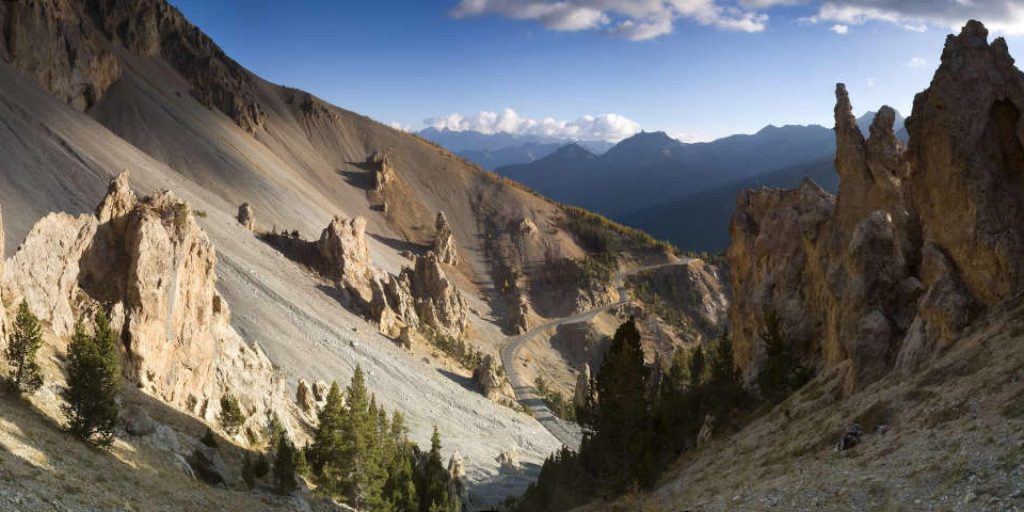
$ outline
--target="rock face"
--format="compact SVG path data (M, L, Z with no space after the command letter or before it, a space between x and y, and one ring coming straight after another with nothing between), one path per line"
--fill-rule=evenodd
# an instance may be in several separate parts
M373 299L373 292L371 284L373 277L373 269L365 236L366 220L362 217L349 218L342 216L336 216L324 231L316 245L322 261L322 273L334 282L361 305L369 305Z
M411 295L415 300L415 306L420 322L440 334L454 338L462 338L468 326L468 306L463 296L447 277L436 254L431 252L426 255L415 259L415 266L413 270L405 269L401 278L409 280Z
M372 185L374 191L383 191L395 180L396 174L387 157L384 152L376 151L367 160L367 164L373 172L373 181Z
M457 251L457 247L453 233L447 218L443 212L439 212L436 219L435 225L437 233L433 246L433 250L441 262L448 265L454 265L458 263Z
M589 364L585 364L582 371L579 373L574 390L573 401L574 406L578 409L585 409L588 407L591 394L591 382L592 376L591 369Z
M50 322L54 333L60 336L70 335L76 320L75 303L79 294L80 261L91 245L96 233L98 224L94 216L88 214L75 217L62 213L52 213L38 221L5 267L3 281L5 298L15 303L25 300L32 311L42 320Z
M211 420L219 413L219 398L227 392L236 395L255 425L271 410L288 411L282 382L274 375L271 363L258 347L247 345L230 326L228 306L216 289L216 257L212 242L195 221L187 204L166 191L138 200L129 188L126 172L114 180L95 215L50 214L38 222L6 268L3 281L6 294L27 300L35 313L49 322L57 336L69 336L77 317L103 306L110 311L113 324L122 330L126 373L139 387L173 405Z
M451 505L448 510L468 510L470 506L468 488L466 478L466 471L462 456L456 451L451 457L448 466L448 471L450 478L447 485L447 492Z
M224 54L216 44L183 17L179 11L165 2L156 0L125 2L114 0L92 0L88 1L4 2L0 5L0 35L6 44L0 45L0 57L34 78L45 88L75 108L84 111L96 104L124 72L126 59L132 56L161 57L178 71L189 83L192 96L209 108L221 111L250 133L254 133L264 125L266 116L257 100L257 82L254 76Z
M237 217L237 221L248 230L252 231L256 231L255 213L252 207L249 203L244 203L239 206Z
M500 374L498 365L494 358L490 355L486 355L480 365L473 371L473 380L480 388L484 396L491 400L498 399L506 394L505 389L506 379Z
M888 106L879 110L866 141L856 126L847 92L841 84L836 88L836 166L841 182L835 198L809 181L794 191L762 190L741 193L730 229L732 240L728 253L734 297L729 319L738 362L751 380L760 368L763 349L758 333L768 314L778 315L784 337L802 358L823 370L850 360L847 392L879 379L895 367L910 372L950 342L984 309L995 306L1024 290L1024 228L1018 219L1024 214L1024 147L1020 113L1024 106L1024 76L1015 68L1002 38L988 44L986 28L972 20L958 36L948 37L941 62L929 88L915 97L913 114L907 123L910 140L906 148L895 138L892 128L894 113Z

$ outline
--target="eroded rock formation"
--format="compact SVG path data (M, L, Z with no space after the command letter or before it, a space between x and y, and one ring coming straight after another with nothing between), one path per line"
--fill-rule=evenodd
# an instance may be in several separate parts
M836 91L836 167L841 183L835 198L809 181L794 191L762 190L741 193L730 229L732 240L728 253L734 297L730 318L737 360L751 378L757 373L764 350L758 334L768 314L778 316L784 337L806 361L827 369L849 359L848 392L886 375L894 366L910 372L950 342L980 311L999 304L1024 290L1024 192L1024 130L1020 129L1024 97L1024 77L1015 67L1002 38L987 43L988 30L973 20L956 36L948 37L940 65L929 88L915 97L913 114L907 123L910 140L905 149L892 132L893 110L885 106L878 112L866 141L856 126L846 88L839 84Z
M373 172L373 178L372 189L378 191L384 191L395 179L396 175L394 169L387 157L386 153L378 151L372 154L367 160L367 164Z
M366 221L363 217L348 218L343 216L336 216L324 230L316 246L321 258L322 266L321 272L357 301L357 304L361 306L370 304L373 299L372 283L374 274L365 235Z
M469 307L461 293L447 277L435 253L431 252L424 256L415 258L415 268L403 270L403 279L408 278L418 317L422 324L432 329L437 333L454 338L462 338L468 326Z
M249 203L244 203L239 206L237 216L236 218L239 224L249 231L255 231L257 230L254 211L252 207Z
M229 308L216 289L216 257L212 242L195 221L187 204L166 191L138 200L128 186L127 171L114 180L95 215L50 214L37 223L4 271L4 293L27 300L35 313L49 322L57 336L69 335L77 318L101 306L108 309L115 324L122 329L126 371L139 387L173 405L212 420L219 411L219 398L226 393L235 394L246 412L257 425L270 409L286 413L283 384L274 374L271 363L257 346L248 346L229 325Z
M448 265L454 265L458 263L457 249L457 245L450 225L443 211L437 214L435 225L436 235L433 245L433 250L441 262Z
M481 390L482 394L491 400L496 400L506 396L510 396L508 381L500 371L499 364L492 355L486 355L480 365L473 371L473 380L478 385Z

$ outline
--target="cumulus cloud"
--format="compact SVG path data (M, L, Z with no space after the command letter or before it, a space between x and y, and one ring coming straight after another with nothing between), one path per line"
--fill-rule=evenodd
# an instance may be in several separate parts
M908 63L908 67L913 68L923 68L927 66L927 61L920 57L912 57Z
M488 134L504 133L579 140L596 140L616 142L640 132L640 125L634 121L618 114L611 113L594 116L587 115L573 121L561 121L550 118L538 120L523 116L512 109L507 108L499 112L482 111L473 116L466 117L458 113L453 113L446 116L424 119L424 125L440 130L446 129L452 131L472 131Z
M837 34L843 35L848 34L849 30L849 26L842 24L835 24L829 29Z
M1024 34L1024 0L827 0L819 6L815 15L810 17L807 21L835 23L851 26L874 21L894 24L911 31L925 31L929 27L936 27L945 30L958 30L968 19L980 19L990 30L1011 35Z
M799 0L690 0L461 0L451 12L455 18L495 15L513 19L537 21L550 30L565 31L600 30L634 41L649 40L672 32L677 20L686 19L703 25L744 32L759 32L765 29L769 17L758 8L798 3Z

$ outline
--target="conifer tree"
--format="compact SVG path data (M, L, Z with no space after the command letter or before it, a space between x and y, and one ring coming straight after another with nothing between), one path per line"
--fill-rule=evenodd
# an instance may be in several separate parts
M412 448L412 444L407 440L407 433L404 423L404 417L400 412L394 411L392 418L389 435L394 451L388 463L388 477L383 489L383 496L394 511L415 511L419 509L417 491L414 481L414 470L413 463L415 455Z
M36 361L36 354L42 343L41 331L38 319L30 310L27 303L24 299L19 306L6 351L6 357L10 367L9 376L9 381L13 389L20 393L25 393L37 390L43 383L40 367Z
M377 415L375 399L371 398L366 387L364 372L357 366L346 392L348 401L342 425L343 452L339 462L338 470L343 479L343 493L351 505L358 509L375 509L381 505L381 488L384 482L375 452Z
M631 318L616 331L596 379L599 399L595 413L595 435L594 440L596 471L604 486L610 491L621 491L633 483L640 473L642 460L649 436L649 418L647 408L646 393L648 372L644 364L644 358L635 319Z
M278 439L273 467L274 486L276 494L283 495L289 495L293 493L297 486L296 480L297 460L297 451L293 444L288 440L287 436L282 435Z
M64 393L65 403L62 407L69 422L69 431L78 438L104 446L112 443L119 410L117 399L122 379L116 334L110 325L107 316L101 311L94 316L95 330L93 335L87 334L81 320L76 324L75 331L68 349L68 386Z
M337 492L340 488L340 481L333 480L327 473L335 473L332 468L337 467L344 451L342 429L346 414L343 395L337 382L332 382L324 407L319 413L318 427L311 446L309 463L314 474L320 477L320 485L330 492Z
M778 316L773 312L766 316L765 323L760 335L765 345L766 356L764 364L758 377L758 385L762 397L769 402L777 404L784 400L794 391L810 380L811 374L810 370L799 363L788 342L784 337Z
M441 441L439 431L435 425L431 439L431 448L419 482L416 486L419 492L419 503L421 512L432 512L436 510L445 510L449 503L447 488L449 477L448 472L444 465L441 454Z
M237 434L244 423L246 418L237 399L231 393L223 394L220 400L221 411L218 417L224 431L231 435Z

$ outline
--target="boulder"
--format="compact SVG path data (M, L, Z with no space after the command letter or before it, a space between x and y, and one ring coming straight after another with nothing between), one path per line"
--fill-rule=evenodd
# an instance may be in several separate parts
M505 473L517 474L523 472L523 467L520 461L517 450L514 446L512 448L499 454L495 461L498 462L500 471Z
M244 203L239 206L237 216L237 221L246 229L250 231L255 231L257 230L254 211L252 207L249 203Z
M132 405L122 410L122 421L126 432L131 435L138 436L147 436L155 432L156 424L146 410L137 405Z
M194 449L189 460L189 464L197 477L212 486L228 487L228 472L225 464L218 450L204 444L198 444Z

